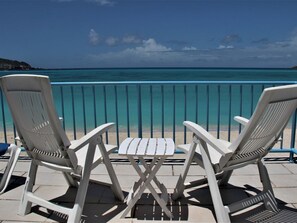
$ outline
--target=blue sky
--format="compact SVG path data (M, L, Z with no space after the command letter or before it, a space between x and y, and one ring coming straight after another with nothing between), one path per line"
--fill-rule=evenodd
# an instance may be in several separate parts
M297 65L297 0L183 0L0 0L0 58L5 58L26 61L35 67L50 68L85 68L108 67L259 67L268 68L281 67L291 67Z

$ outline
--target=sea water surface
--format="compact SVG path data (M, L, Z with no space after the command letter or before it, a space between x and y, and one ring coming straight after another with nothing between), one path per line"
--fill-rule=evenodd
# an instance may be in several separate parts
M100 68L98 69L59 69L41 70L19 71L0 71L0 76L15 73L28 73L46 75L50 77L51 81L56 82L72 82L107 81L218 81L216 80L233 81L235 80L240 81L297 81L297 69L270 69L224 68Z
M142 124L144 129L150 129L153 125L155 130L164 127L170 129L175 125L181 127L184 119L195 121L203 125L215 126L219 125L224 126L230 125L230 116L241 114L246 117L250 116L263 89L263 85L232 86L231 91L229 85L209 85L205 84L193 85L179 85L175 86L171 84L162 86L154 85L154 81L228 81L286 81L293 82L297 81L297 70L289 69L258 69L198 68L104 68L100 69L71 69L16 71L0 71L0 76L17 73L48 75L52 82L114 82L147 81L151 83L141 88ZM103 85L93 87L88 85L72 87L68 85L61 90L61 86L53 85L53 94L59 116L64 116L64 125L70 130L90 129L104 122L117 122L120 130L124 131L128 128L136 129L139 121L138 112L138 91L136 86L131 83L128 87L122 86ZM5 122L8 122L7 126L13 126L9 115L9 111L5 108ZM3 124L3 115L0 119Z

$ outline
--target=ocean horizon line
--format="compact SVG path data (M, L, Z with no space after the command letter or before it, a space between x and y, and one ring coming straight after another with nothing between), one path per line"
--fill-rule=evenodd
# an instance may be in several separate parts
M108 69L108 70L115 69L113 70L126 69L124 70L130 69L134 70L141 69L146 69L150 70L157 69L191 69L204 70L202 69L212 70L210 69L217 70L225 69L228 70L270 70L268 69L275 70L295 70L297 66L287 67L180 67L176 66L178 67L171 66L173 67L77 67L55 68L45 68L39 67L32 69L21 70L17 69L4 70L0 70L0 72L7 72L14 71L21 72L25 71L25 72L29 71L48 70L96 70L96 69L101 70Z
M126 70L133 69L131 70L144 69L152 70L157 69L165 69L163 70L170 69L194 69L201 70L205 69L209 70L213 69L214 70L219 70L223 69L230 70L270 70L268 69L275 70L293 70L297 68L291 67L85 67L87 68L81 67L82 68L77 67L79 68L38 68L26 70L1 70L4 71L16 71L20 72L25 71L47 70L98 70L103 70L105 69L110 70L115 69L113 70L118 70L122 69Z

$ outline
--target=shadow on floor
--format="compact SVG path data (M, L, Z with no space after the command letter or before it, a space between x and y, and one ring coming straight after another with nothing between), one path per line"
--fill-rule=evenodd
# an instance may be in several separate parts
M297 221L297 209L289 207L287 207L285 202L281 200L277 199L279 210L278 212L273 212L266 209L263 203L258 204L241 211L234 213L230 216L231 222L250 223L273 223L271 222L278 223L280 222L285 223L292 223ZM261 192L260 190L256 188L249 185L244 185L244 187L239 187L228 184L226 187L220 188L221 195L224 203L226 205L236 202ZM216 216L213 207L210 192L208 186L203 186L201 187L192 189L192 190L184 193L185 196L180 199L183 203L194 205L202 206L211 210L214 216Z
M234 216L231 218L232 222L245 223L292 223L296 223L297 215L297 211L296 209L284 206L280 206L280 208L279 212L275 212L269 211L265 209L264 205L261 205L255 209L251 210L239 215L240 216Z
M81 222L107 222L115 218L118 214L124 210L126 206L123 202L116 200L110 187L103 183L97 182L90 182L87 193L82 216L81 218ZM32 212L45 217L50 221L63 222L67 222L68 216L55 211L50 210L37 206L32 207ZM66 192L62 195L51 200L49 202L57 203L65 207L73 207L77 191L77 188L69 187Z
M111 220L121 222L120 216L122 211L126 208L126 204L115 199L109 185L103 184L99 182L90 182L87 194L81 222L107 222ZM256 205L243 211L231 214L231 222L256 223L284 222L291 223L296 222L297 216L297 209L285 206L288 205L284 201L277 199L280 208L279 212L272 212L265 209L264 205ZM173 214L173 221L189 221L189 206L196 206L208 209L215 215L208 186L204 185L203 186L187 189L184 193L183 197L176 201L170 201L167 206ZM167 221L171 220L165 214L155 200L152 195L148 193L144 193L137 203L132 213L132 217L145 222L146 220L157 221ZM224 204L229 204L243 199L261 191L250 185L246 185L239 187L229 184L225 187L221 188L221 192ZM67 222L67 216L53 211L47 210L38 206L33 206L32 212L45 217L50 221ZM51 200L53 202L58 203L66 207L71 207L73 206L77 190L76 188L65 188L66 192L62 195ZM13 176L6 192L25 184L26 177Z
M16 176L12 175L8 185L4 193L5 193L18 187L23 185L24 183L25 185L26 177L18 176ZM4 174L0 173L0 182L1 182L3 175Z
M139 220L149 220L151 221L156 220L160 220L169 221L170 219L163 211L152 195L145 192L136 204L135 207L131 212L133 217ZM167 205L168 209L170 210L173 215L172 221L175 221L188 220L189 212L188 205L178 201L179 202L173 202L169 201Z

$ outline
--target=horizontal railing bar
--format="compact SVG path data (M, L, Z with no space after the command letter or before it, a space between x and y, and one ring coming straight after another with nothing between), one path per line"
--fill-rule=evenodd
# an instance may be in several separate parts
M289 152L290 153L291 152L295 154L297 154L297 149L293 148L279 148L281 149L276 148L272 148L270 151L270 152L277 153L288 153Z
M238 84L242 85L247 84L260 84L258 85L265 84L297 84L297 81L113 81L107 81L105 82L51 82L53 86L54 85L150 85L154 84L158 85L162 84L163 85L169 85L176 84L174 85L194 84L227 84L225 85L234 84Z

